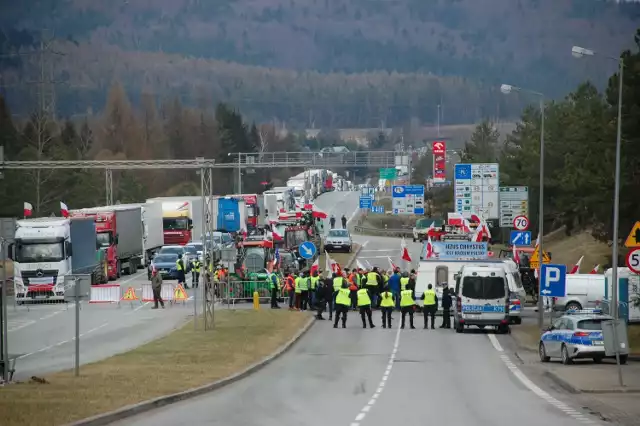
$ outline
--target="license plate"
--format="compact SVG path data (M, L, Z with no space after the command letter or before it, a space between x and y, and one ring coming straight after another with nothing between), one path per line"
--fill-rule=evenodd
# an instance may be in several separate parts
M593 345L597 346L601 346L603 345L603 341L599 340L594 340L592 341Z
M343 247L341 246L343 245L335 245L334 243L334 247L339 248Z
M467 314L466 313L465 318L470 319L480 319L481 315L482 314Z

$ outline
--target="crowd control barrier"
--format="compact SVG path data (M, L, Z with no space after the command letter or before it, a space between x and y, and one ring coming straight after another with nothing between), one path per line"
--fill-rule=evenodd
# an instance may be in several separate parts
M258 292L258 297L260 301L266 301L270 300L270 284L265 281L249 281L239 281L222 281L218 283L219 295L221 302L227 304L229 307L237 302L243 302L252 303L253 301L254 292Z
M161 297L164 302L168 302L172 304L177 302L174 299L175 291L177 287L177 283L171 283L163 282L161 289ZM154 302L153 291L151 283L142 283L142 302Z
M106 284L102 285L91 285L90 299L89 303L93 304L102 303L119 303L121 299L121 289L120 284Z

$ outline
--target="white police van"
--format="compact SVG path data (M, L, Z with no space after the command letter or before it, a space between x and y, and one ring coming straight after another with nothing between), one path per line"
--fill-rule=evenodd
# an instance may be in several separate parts
M480 328L495 327L498 332L506 334L509 330L509 319L510 295L505 268L501 265L489 263L485 265L464 265L456 279L455 293L456 297L456 306L454 310L454 327L457 333L464 332L465 327L476 326Z

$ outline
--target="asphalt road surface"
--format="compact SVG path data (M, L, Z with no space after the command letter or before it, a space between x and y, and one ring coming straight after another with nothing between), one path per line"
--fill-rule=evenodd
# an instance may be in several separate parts
M374 313L374 322L378 328L363 330L359 316L350 311L347 329L334 329L329 321L318 321L311 329L288 353L255 374L210 394L175 404L117 423L122 426L205 425L248 426L299 426L304 425L387 426L391 424L424 424L481 425L512 423L521 426L553 425L560 426L595 425L599 423L579 408L564 402L561 397L543 389L521 372L513 355L502 347L497 337L490 332L472 330L458 335L452 330L422 330L423 317L417 314L415 322L417 329L398 329L400 314L394 313L394 329L382 329L379 311ZM388 265L386 250L394 262L399 261L400 243L399 239L361 236L355 238L365 246L360 258L382 266ZM338 193L325 194L316 201L319 206L339 219L343 212L349 219L357 207L358 193ZM414 265L419 261L420 245L408 242Z
M119 306L114 304L95 304L81 303L80 320L80 360L82 364L96 361L132 349L166 334L184 322L186 318L193 314L193 300L164 309L151 310L153 303L123 302ZM73 368L75 360L75 303L35 303L27 305L14 305L10 299L8 309L9 353L22 355L17 361L15 379L22 379L37 375ZM124 276L116 282L124 287L133 286L140 298L142 282L147 282L146 271L140 271L132 276Z

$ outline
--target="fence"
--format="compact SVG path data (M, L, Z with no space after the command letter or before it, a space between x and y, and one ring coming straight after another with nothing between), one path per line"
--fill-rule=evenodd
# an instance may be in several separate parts
M168 302L171 304L183 302L182 303L186 303L186 300L176 300L176 290L178 287L178 283L173 283L163 282L161 289L161 297L164 302ZM151 283L142 283L142 294L141 298L142 302L154 302L153 289Z
M271 299L270 284L266 281L250 280L240 281L237 280L233 281L223 281L218 283L218 290L216 293L221 303L225 304L229 307L234 306L238 302L252 302L254 292L257 292L260 301L267 301ZM282 290L279 295L279 300L282 301L286 296Z
M121 298L121 288L120 284L107 284L103 285L91 285L91 293L89 303L93 304L100 303L119 303Z

